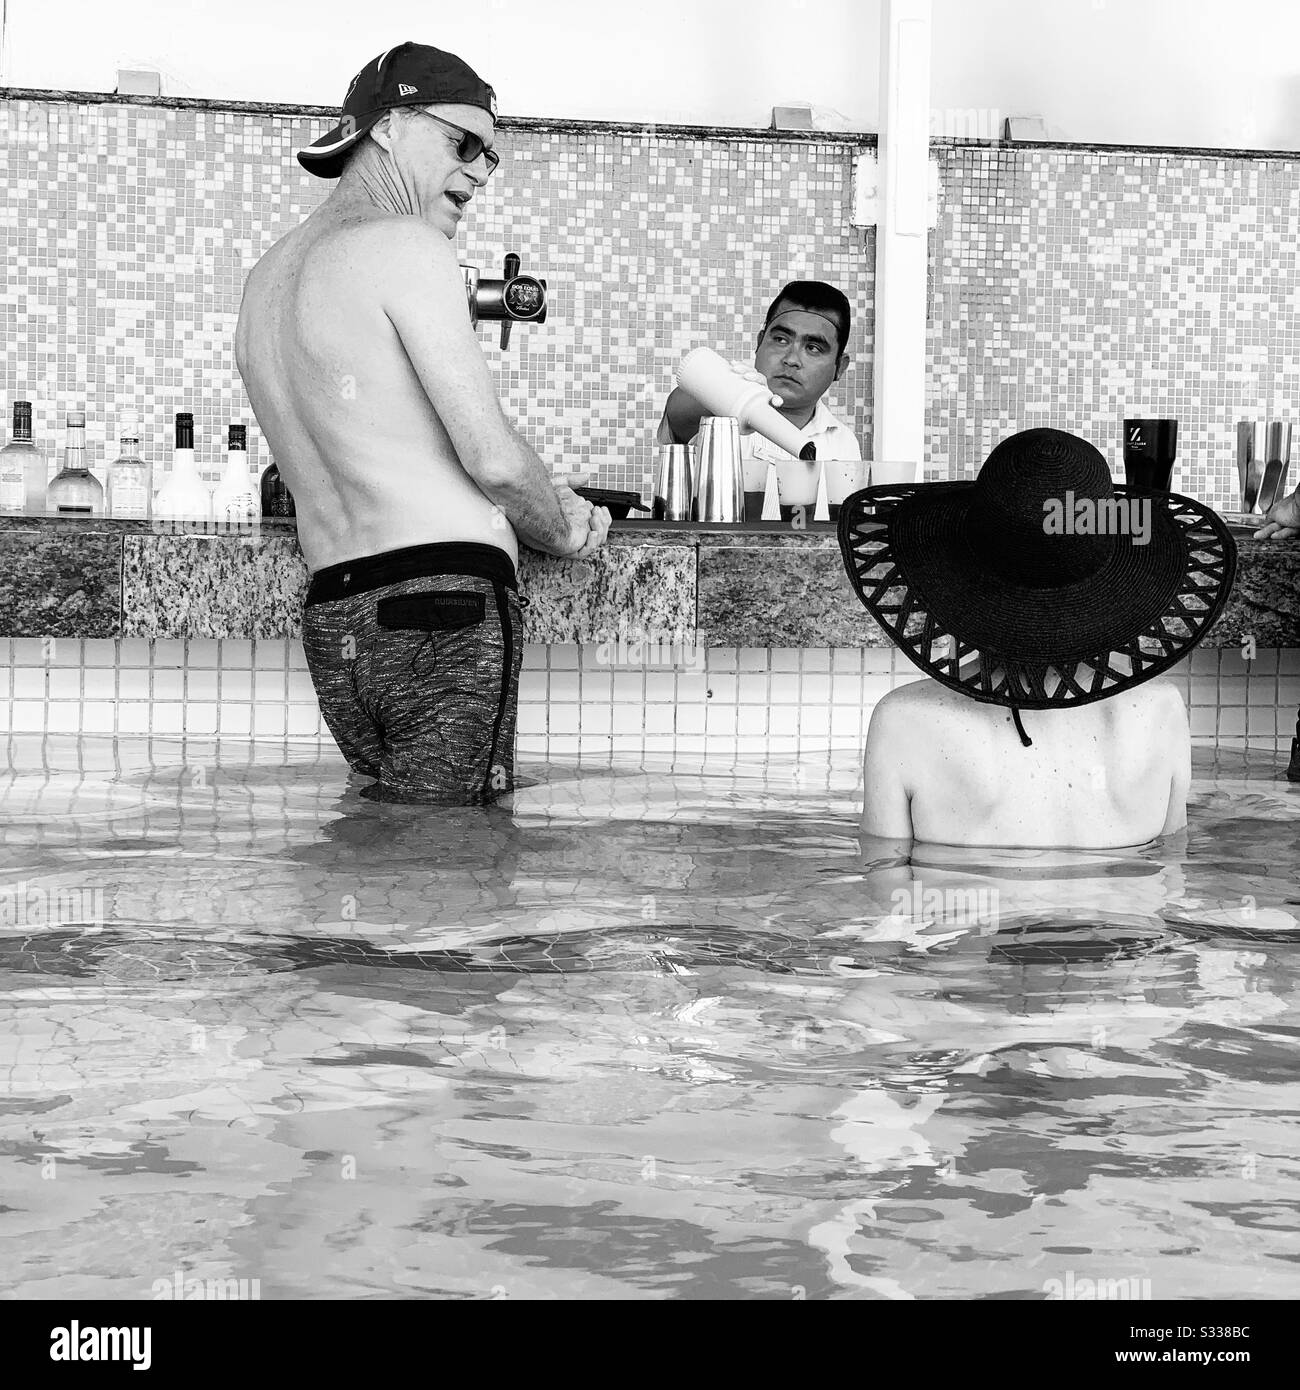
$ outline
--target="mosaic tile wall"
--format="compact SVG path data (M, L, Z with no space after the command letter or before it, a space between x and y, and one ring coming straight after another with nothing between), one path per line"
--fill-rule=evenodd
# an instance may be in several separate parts
M526 645L520 690L518 752L523 761L666 758L704 763L785 755L811 757L863 746L871 709L891 688L923 676L895 650L713 648L700 650L698 664L611 665L600 645ZM0 639L0 733L68 733L208 737L312 744L341 756L321 721L300 642L290 639L229 640L57 639ZM1236 649L1199 649L1171 672L1189 706L1192 736L1199 742L1288 753L1300 702L1300 649L1263 649L1247 664Z
M1291 320L1300 171L1284 160L941 145L941 219L933 240L927 476L972 476L998 436L1035 423L1067 426L1093 438L1120 471L1119 422L1126 413L1175 414L1182 424L1178 486L1222 508L1234 503L1231 423L1241 415L1285 414L1300 394L1300 331ZM493 324L480 332L508 409L550 461L594 467L605 485L645 488L651 432L679 354L699 340L744 357L771 292L786 276L815 275L840 283L856 307L855 365L830 398L869 446L874 241L847 226L852 144L513 130L505 165L470 219L461 258L490 274L508 248L550 281L555 298L545 327L516 329L509 355L499 353ZM0 218L8 271L0 290L0 393L31 396L53 468L61 407L85 400L100 453L122 407L141 410L158 460L175 410L194 409L207 475L216 478L221 426L251 416L233 365L232 336L245 268L328 191L296 168L291 150L324 128L323 117L18 100L2 103ZM873 701L912 672L892 651L713 649L698 670L609 670L589 648L530 646L521 696L520 747L523 757L744 755L860 744ZM296 642L64 642L53 661L22 640L0 640L0 718L7 729L328 741ZM1233 650L1196 652L1183 671L1197 739L1288 745L1300 692L1296 651L1264 652L1249 669ZM249 434L258 466L268 461L255 427Z
M1180 420L1176 488L1223 510L1238 507L1234 423L1239 417L1295 417L1300 410L1300 322L1296 315L1300 167L1286 158L1235 158L1192 155L940 146L942 205L934 252L927 433L933 477L973 477L998 438L1019 428L1051 424L1091 438L1122 478L1121 422L1125 416L1170 416Z
M927 477L972 477L996 439L1017 428L1052 422L1092 437L1120 473L1119 424L1125 414L1174 414L1182 424L1177 485L1218 507L1235 505L1231 423L1241 416L1288 413L1300 398L1300 329L1293 319L1300 170L1285 158L1022 148L939 142L942 209L933 238ZM771 292L786 276L817 275L842 285L855 306L854 365L829 398L870 448L874 237L848 227L853 144L518 129L503 131L507 160L468 220L461 256L491 274L508 248L551 282L554 304L546 326L518 328L504 357L491 324L480 335L508 408L549 461L592 467L603 484L645 488L652 430L681 351L702 340L744 357ZM328 189L299 170L291 151L326 125L322 116L14 99L0 103L1 219L9 272L0 290L0 394L31 394L54 469L63 406L85 399L99 465L118 412L127 403L143 411L160 458L173 412L194 409L205 473L216 478L223 424L252 417L233 366L232 335L245 270L268 244L303 218ZM254 427L253 462L268 460Z
M701 342L747 358L770 298L787 278L819 277L841 285L855 307L854 364L826 399L866 440L870 435L873 239L848 226L854 146L840 142L696 140L657 134L546 133L516 128L502 131L503 165L472 207L459 246L462 261L498 276L505 252L518 251L525 269L548 278L552 301L546 325L515 327L508 353L499 351L499 325L484 324L479 335L509 413L549 463L593 468L604 485L648 488L652 436L679 356ZM0 231L7 241L9 273L0 289L0 404L29 393L53 469L66 405L86 401L93 460L103 467L105 442L125 404L141 409L156 462L170 449L170 422L176 410L193 410L202 471L214 482L224 461L224 424L253 418L233 362L233 335L245 273L265 248L303 219L333 187L302 172L292 152L328 127L323 117L14 99L2 104ZM270 460L255 427L249 449L260 468Z

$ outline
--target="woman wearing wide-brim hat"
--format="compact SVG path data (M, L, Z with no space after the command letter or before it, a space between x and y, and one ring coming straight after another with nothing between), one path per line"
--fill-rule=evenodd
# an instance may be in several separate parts
M953 844L1106 848L1140 844L1183 828L1190 775L1190 736L1184 700L1173 682L1155 681L1199 644L1225 604L1235 575L1236 545L1219 516L1191 498L1113 484L1106 461L1092 444L1057 429L1031 429L996 446L975 481L866 488L844 502L838 523L841 551L856 593L895 644L930 678L894 689L874 708L866 745L863 831L870 836Z

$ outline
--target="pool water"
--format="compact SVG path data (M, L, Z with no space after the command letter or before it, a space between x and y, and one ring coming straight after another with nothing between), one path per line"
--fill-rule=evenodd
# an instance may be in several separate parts
M1300 1295L1299 1145L1300 789L1278 779L1278 756L1198 753L1188 834L1117 854L968 853L918 846L910 864L865 859L857 839L858 756L723 769L527 767L511 809L456 811L365 802L336 755L253 745L14 737L0 766L0 1236L4 1297L152 1299L168 1288L244 1279L244 1295L268 1298L848 1298L1265 1297Z

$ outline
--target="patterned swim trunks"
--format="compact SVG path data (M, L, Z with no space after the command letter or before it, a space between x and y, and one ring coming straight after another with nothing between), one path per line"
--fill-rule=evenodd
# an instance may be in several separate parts
M488 804L513 790L518 689L522 652L521 612L513 562L499 547L475 543L438 543L400 549L327 567L314 574L307 595L302 628L306 659L326 724L353 769L378 779L360 793L372 800L464 805Z

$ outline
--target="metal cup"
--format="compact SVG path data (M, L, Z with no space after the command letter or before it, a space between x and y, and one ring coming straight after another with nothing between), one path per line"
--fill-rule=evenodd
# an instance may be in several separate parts
M1242 512L1249 514L1256 512L1265 513L1284 496L1289 462L1292 426L1290 421L1245 420L1237 423L1237 464Z
M1266 430L1264 420L1242 420L1237 423L1236 460L1239 479L1239 496L1242 512L1249 513L1254 511L1262 476L1266 453Z
M1269 421L1266 434L1266 462L1258 498L1258 504L1261 512L1266 513L1286 495L1286 484L1291 445L1292 425L1290 421Z
M696 464L691 515L693 520L715 523L738 523L744 520L744 475L741 454L739 422L732 417L706 417L701 421L697 442Z
M694 451L689 445L667 444L659 446L656 458L652 514L654 520L685 521L690 519L694 473Z

